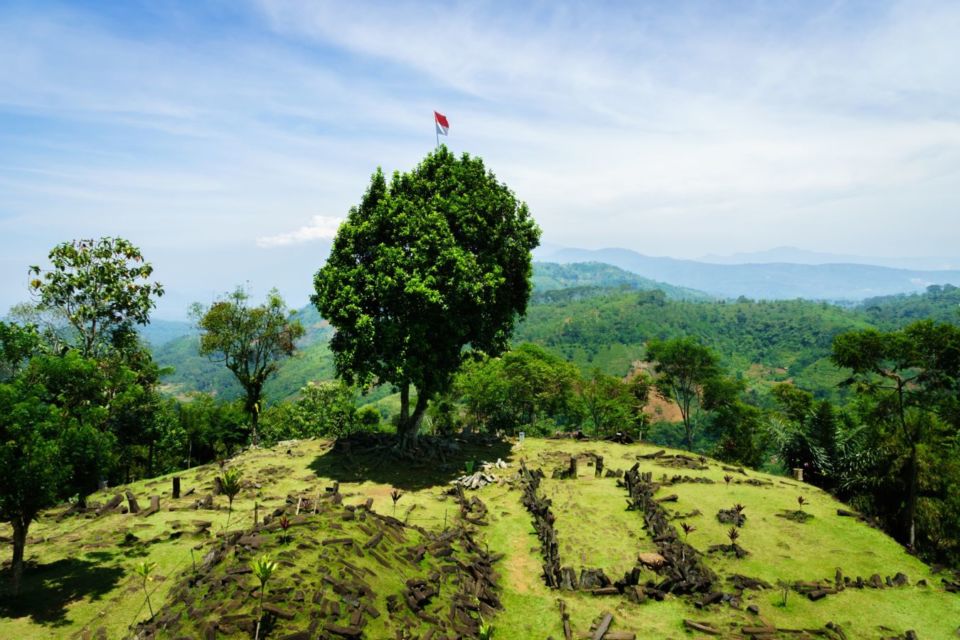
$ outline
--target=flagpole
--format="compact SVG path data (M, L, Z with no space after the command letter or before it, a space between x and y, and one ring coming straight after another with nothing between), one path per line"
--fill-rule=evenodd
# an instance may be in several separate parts
M435 129L436 145L435 150L439 148L439 128L436 122L436 115L435 117Z

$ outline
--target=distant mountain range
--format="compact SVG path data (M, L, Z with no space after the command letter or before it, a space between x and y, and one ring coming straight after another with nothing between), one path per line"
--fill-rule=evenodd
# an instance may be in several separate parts
M601 249L552 248L538 251L537 259L559 263L599 262L612 265L650 279L700 291L719 297L734 298L741 296L758 299L804 299L855 302L870 297L919 292L933 284L960 284L960 270L931 270L909 269L854 263L803 264L786 262L723 264L644 255L628 249L616 248ZM772 250L771 255L783 254L783 250ZM809 260L809 252L803 252Z
M707 254L697 260L701 262L720 264L790 263L812 265L839 264L861 264L888 267L898 269L936 271L960 269L960 257L874 257L811 251L789 246L783 246L763 251L736 253L728 255Z

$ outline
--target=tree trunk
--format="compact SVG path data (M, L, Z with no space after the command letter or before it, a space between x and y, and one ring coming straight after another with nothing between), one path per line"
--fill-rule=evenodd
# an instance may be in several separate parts
M687 450L691 452L693 451L693 440L692 435L693 427L690 418L685 413L683 416L683 421L685 432L685 438L686 442Z
M254 380L243 386L246 393L244 409L250 414L251 424L251 443L253 447L257 447L259 442L258 433L258 428L261 400L263 388L263 382Z
M23 569L23 562L29 521L25 521L16 516L11 522L13 529L13 552L11 568L12 578L12 589L14 597L19 595L20 586Z
M251 439L252 445L255 449L258 445L258 428L259 412L255 407L251 414Z
M915 549L916 512L918 496L918 457L916 444L911 446L909 462L909 477L908 492L906 510L906 537L908 546L911 550Z
M407 422L409 414L409 383L403 383L400 388L400 393L401 405L398 425L405 425Z
M401 392L401 417L398 423L398 445L401 450L408 450L413 447L416 443L423 416L427 407L428 401L428 394L418 391L416 403L412 414L407 417L406 413L409 411L409 387L405 385Z

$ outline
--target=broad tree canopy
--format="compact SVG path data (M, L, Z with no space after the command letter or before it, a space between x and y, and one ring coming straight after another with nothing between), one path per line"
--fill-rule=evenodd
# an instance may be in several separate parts
M539 244L540 231L525 205L485 167L481 159L464 154L459 159L442 146L409 173L395 173L388 184L380 169L374 174L366 194L340 227L327 264L316 273L314 304L337 331L331 343L338 374L348 382L365 384L373 380L394 383L401 392L400 436L402 447L414 441L428 398L448 387L468 348L496 355L505 349L517 317L524 314L531 289L531 250ZM410 386L417 391L416 407L409 413Z
M245 409L251 417L253 446L258 445L257 426L263 389L268 378L278 371L281 361L293 355L296 348L296 341L304 335L302 324L294 318L276 288L270 291L264 304L255 307L249 306L249 294L241 287L208 308L198 304L193 305L192 314L197 320L201 335L199 352L223 363L234 375L245 391Z
M75 346L84 357L99 355L103 348L119 341L126 343L135 325L146 325L149 321L149 315L156 304L156 298L163 295L163 286L148 280L153 272L152 266L144 260L139 249L124 238L105 237L96 240L82 239L57 245L49 254L51 269L43 272L39 266L29 267L33 278L29 286L37 294L39 308L61 314L76 333Z
M647 358L655 363L656 378L655 382L658 393L665 399L676 402L681 412L688 451L693 449L694 413L699 410L704 398L705 387L720 375L719 359L711 350L692 337L682 337L664 341L652 339L647 345Z

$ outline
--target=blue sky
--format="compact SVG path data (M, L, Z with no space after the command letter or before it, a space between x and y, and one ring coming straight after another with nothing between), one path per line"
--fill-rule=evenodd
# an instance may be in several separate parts
M312 274L322 263L338 220L359 199L374 168L408 169L433 147L432 109L449 115L452 149L477 154L528 203L551 244L587 247L624 246L647 254L692 257L793 245L828 252L885 256L958 256L960 201L960 4L953 2L752 2L328 3L279 0L152 2L8 2L0 3L0 310L26 298L26 265L41 262L52 245L71 238L121 234L140 246L169 290L157 316L180 317L191 300L203 301L247 281L257 296L276 284L295 306L306 303Z

